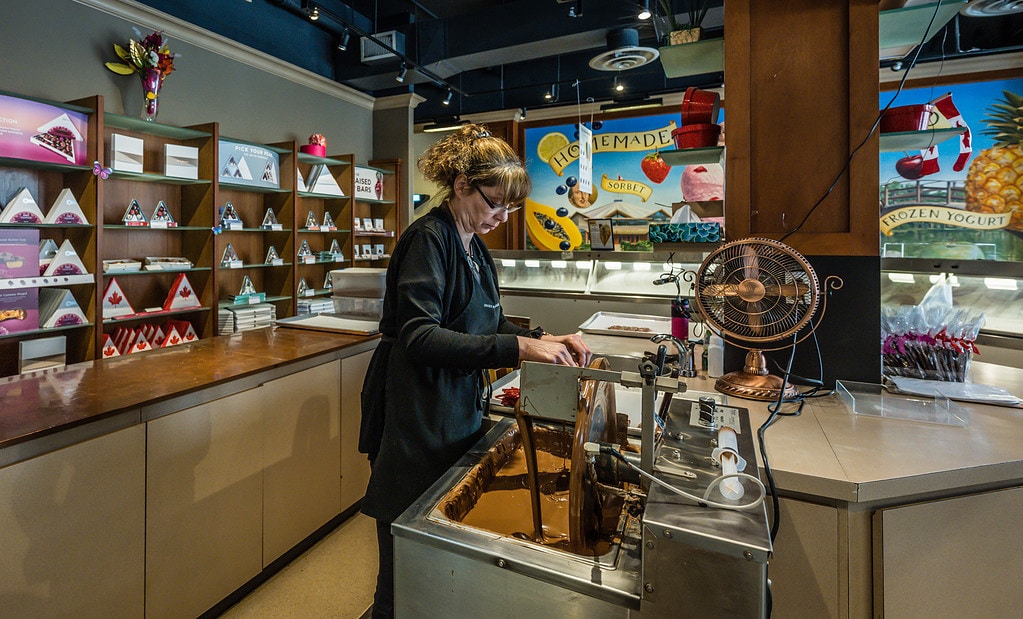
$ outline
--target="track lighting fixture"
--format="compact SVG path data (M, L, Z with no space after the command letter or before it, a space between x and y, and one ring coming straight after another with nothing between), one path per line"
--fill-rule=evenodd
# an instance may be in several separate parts
M575 0L574 4L569 8L569 17L576 18L583 16L583 0Z
M314 22L318 20L320 16L319 7L314 4L310 2L303 1L302 6L306 13L309 20Z
M613 89L616 92L620 92L624 91L624 84L619 81L618 76L614 76Z
M652 14L649 7L649 0L644 0L643 6L637 16L638 19L643 21L647 20L651 18Z
M407 65L403 62L396 77L396 81L400 83L404 82L406 76L408 71Z
M346 51L349 42L350 36L349 27L345 26L342 31L337 45L337 49L342 52Z
M446 106L450 105L453 95L452 89L448 89L447 94L445 98L442 102L442 104Z
M518 120L523 121L521 120L525 120L526 116L527 110L525 107L521 107L518 116Z

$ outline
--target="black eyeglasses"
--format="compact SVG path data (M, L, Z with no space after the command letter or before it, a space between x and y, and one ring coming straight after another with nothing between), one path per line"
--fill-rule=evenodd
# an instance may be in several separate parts
M482 190L479 186L474 184L474 187L483 198L484 200L491 209L495 211L503 210L508 213L514 212L520 210L522 206L513 206L511 207L495 204L491 200Z

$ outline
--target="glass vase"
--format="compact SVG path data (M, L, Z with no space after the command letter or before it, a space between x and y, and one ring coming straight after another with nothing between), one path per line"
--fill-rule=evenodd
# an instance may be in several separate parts
M148 68L140 71L140 75L143 92L142 119L149 121L155 121L159 110L159 91L162 84L162 72L155 68Z

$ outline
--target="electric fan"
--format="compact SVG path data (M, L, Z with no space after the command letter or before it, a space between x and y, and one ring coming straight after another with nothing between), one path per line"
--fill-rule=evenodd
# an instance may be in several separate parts
M781 392L786 399L796 395L795 387L780 377L769 373L763 351L781 349L797 344L813 332L814 325L801 337L797 335L811 320L821 303L821 292L842 288L843 281L838 276L827 276L823 290L814 271L806 259L791 247L775 240L755 238L729 242L715 250L704 260L696 274L694 283L696 308L711 329L720 333L723 339L748 351L743 369L726 374L717 380L714 388L723 393L753 400L776 400ZM798 338L790 342L778 343L789 338Z

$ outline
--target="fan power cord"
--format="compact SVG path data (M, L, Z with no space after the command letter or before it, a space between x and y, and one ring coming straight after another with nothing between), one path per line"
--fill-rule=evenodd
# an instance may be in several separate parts
M895 93L885 106L878 114L871 128L863 139L850 154L844 165L820 199L811 207L797 226L783 235L778 241L784 242L786 238L799 231L817 209L833 191L841 179L848 171L854 157L878 129L881 119L901 93L911 70L915 67L920 53L927 39L937 15L942 5L942 0L937 0L931 17L922 39L918 45L911 61L898 85Z
M735 473L718 476L709 484L702 498L666 483L636 466L611 445L604 443L586 442L583 447L587 455L594 456L600 453L611 455L643 477L676 494L694 501L702 507L710 507L738 511L746 511L754 509L764 502L767 492L765 487L759 479L746 473ZM710 493L722 482L729 478L747 479L753 482L759 489L759 496L754 500L746 503L736 504L728 504L709 500Z

